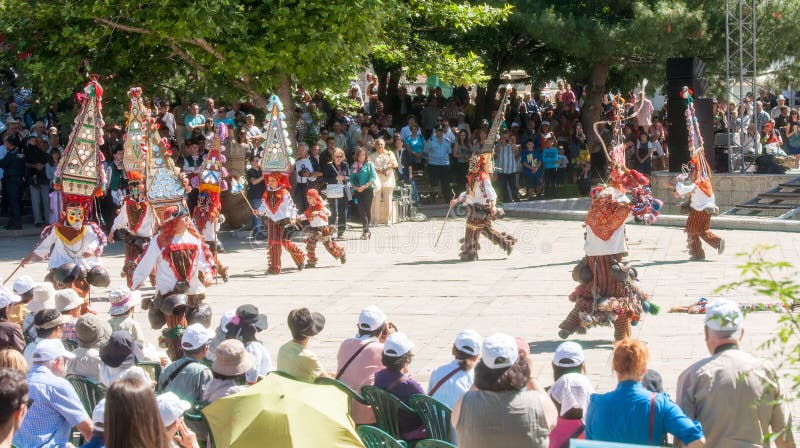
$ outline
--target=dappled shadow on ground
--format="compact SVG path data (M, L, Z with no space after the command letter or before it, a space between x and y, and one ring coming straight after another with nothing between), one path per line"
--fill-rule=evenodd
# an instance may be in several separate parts
M554 353L556 349L565 340L557 339L559 340L538 341L528 342L532 354L550 353ZM578 342L584 350L595 349L604 349L613 350L613 341L609 340L581 340L575 342Z
M522 266L510 268L515 270L540 268L551 267L563 266L574 265L580 262L582 259L577 259L575 260L562 262L539 265Z
M478 262L501 261L505 260L505 258L498 259L494 258L484 259L480 259L470 262L462 261L456 258L457 259L437 260L423 260L407 262L395 263L395 266L404 266L427 265L446 265L468 263Z

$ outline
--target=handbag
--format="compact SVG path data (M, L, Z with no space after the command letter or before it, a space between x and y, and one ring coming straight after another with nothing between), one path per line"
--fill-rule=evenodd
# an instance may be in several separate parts
M343 198L345 193L343 184L335 183L337 184L327 184L325 191L326 196L331 199Z

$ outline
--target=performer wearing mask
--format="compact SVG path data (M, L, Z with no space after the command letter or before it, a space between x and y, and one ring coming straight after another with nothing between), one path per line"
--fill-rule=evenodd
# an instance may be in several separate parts
M307 243L306 249L308 260L305 267L314 268L318 261L316 254L316 248L317 242L321 242L330 255L339 260L342 264L346 263L345 249L335 242L332 237L335 231L335 227L329 225L328 218L331 214L328 208L325 200L321 198L317 190L312 188L307 191L306 198L308 207L300 217L303 220L307 222L307 226L302 230L308 234L306 241Z
M288 226L293 226L297 217L297 210L290 194L288 177L287 173L274 171L265 174L267 185L262 204L254 214L266 217L268 226L268 267L267 274L281 274L281 256L283 247L287 250L300 271L304 268L305 255L299 247L287 238L286 231Z
M116 217L109 233L109 242L113 242L115 238L123 240L125 244L125 259L121 275L127 279L128 287L132 286L132 274L136 267L136 262L155 233L157 221L152 208L146 201L145 188L142 174L138 172L129 172L128 177L128 194L124 199L119 213ZM155 277L151 275L151 282L154 283Z

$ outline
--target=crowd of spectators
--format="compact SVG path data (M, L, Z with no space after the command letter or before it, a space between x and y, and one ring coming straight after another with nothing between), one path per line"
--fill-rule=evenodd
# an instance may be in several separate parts
M324 366L315 350L315 338L326 329L326 317L305 307L292 310L286 319L292 338L281 346L274 361L258 337L267 327L267 316L251 304L226 312L212 331L197 323L187 327L181 338L182 359L159 358L163 368L156 377L142 367L150 341L138 342L129 331L111 329L118 316L86 314L74 319L68 296L23 277L14 282L14 291L0 288L0 447L63 446L82 437L87 447L199 447L211 440L208 426L196 420L186 421L183 414L245 390L275 370L294 380L311 383L320 378L335 378L358 392L365 386L381 387L408 405L415 394L429 395L452 410L452 442L463 448L504 447L566 447L573 438L657 446L671 440L681 446L768 446L767 436L780 448L794 447L790 413L775 368L740 349L745 320L738 304L723 299L708 305L704 324L705 340L710 356L688 366L678 379L675 399L664 393L661 376L648 368L650 352L645 342L627 338L614 347L612 367L619 381L616 389L599 394L587 377L583 350L579 342L565 341L555 351L552 362L553 384L544 388L545 378L534 378L529 342L500 332L484 338L474 330L464 330L455 336L449 355L441 352L442 365L433 371L426 386L415 379L413 335L402 333L376 305L362 309L354 323L355 335L340 342L335 366ZM106 397L88 414L73 384L64 377L101 383ZM402 412L399 416L399 437L412 443L430 436L419 414ZM349 413L356 424L378 424L371 407L354 402ZM27 315L35 310L32 323L24 327ZM116 289L112 301L125 292Z

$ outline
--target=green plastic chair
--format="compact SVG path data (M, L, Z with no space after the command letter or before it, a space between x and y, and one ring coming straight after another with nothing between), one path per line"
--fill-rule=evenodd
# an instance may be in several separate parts
M428 437L432 439L445 440L454 440L452 432L453 430L451 423L451 409L443 403L427 395L417 394L411 397L409 401L411 406L421 418L426 428Z
M105 397L105 388L100 384L90 378L73 374L65 375L65 378L74 388L84 408L88 415L91 415L97 403Z
M67 350L71 352L78 348L78 342L73 340L65 339L62 342L64 346Z
M407 448L407 443L404 441L398 440L394 438L389 434L374 426L366 425L362 425L355 428L366 448Z
M140 361L136 363L136 366L140 367L148 373L153 381L158 382L159 380L162 369L160 362L156 361Z
M457 448L457 446L445 441L436 439L425 439L420 441L416 444L415 448Z
M209 403L201 401L192 403L192 407L183 414L185 421L191 421L198 422L203 421L203 416L201 412L204 407Z
M359 393L355 391L346 384L340 381L333 378L327 377L320 377L315 380L315 384L327 385L331 385L338 388L345 393L351 398L357 402L363 405L367 405L369 404Z
M376 423L378 427L392 436L398 439L402 439L399 427L399 412L405 412L413 415L417 415L414 410L389 392L379 387L366 385L361 390L361 394L367 402L372 408L376 418Z

